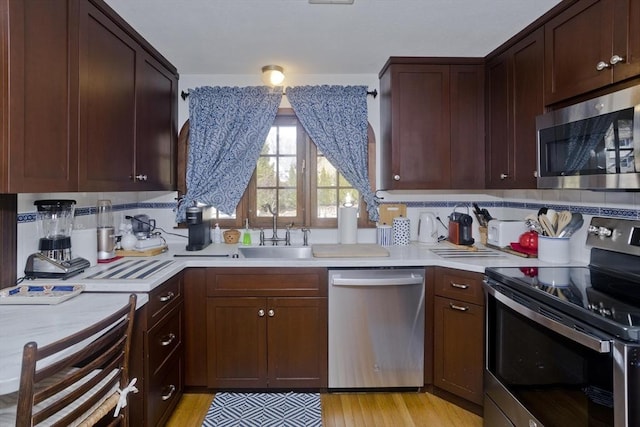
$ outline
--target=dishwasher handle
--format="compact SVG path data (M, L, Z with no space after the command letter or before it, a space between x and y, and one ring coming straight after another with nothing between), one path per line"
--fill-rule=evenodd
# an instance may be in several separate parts
M385 286L408 285L418 285L423 283L424 279L422 275L412 273L405 275L399 275L391 277L376 277L374 274L369 277L347 277L336 275L331 278L331 286Z

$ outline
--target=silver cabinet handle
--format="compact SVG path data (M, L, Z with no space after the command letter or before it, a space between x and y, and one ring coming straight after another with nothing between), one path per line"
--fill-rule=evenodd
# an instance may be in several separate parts
M138 181L147 181L147 179L148 179L146 174L139 174L135 176L135 179Z
M500 175L500 180L504 180L504 179L508 178L508 174L502 173Z
M176 338L176 335L172 333L169 333L169 334L162 338L160 341L161 346L167 346L171 344Z
M617 55L613 55L610 60L610 64L612 65L616 65L617 63L624 62L624 57Z
M455 288L460 289L468 289L469 287L469 285L465 284L459 284L454 282L450 282L450 285Z
M458 310L458 311L462 311L464 312L469 310L469 307L467 306L461 306L451 303L449 303L451 309Z
M610 66L609 63L608 63L604 61L599 61L596 66L596 70L599 71L601 71L609 67Z
M162 394L161 397L162 400L165 401L169 400L172 396L176 389L176 386L172 384L167 387L168 391L166 394Z
M259 309L258 312L258 316L260 317L264 317L265 315L265 311L263 309Z
M176 295L172 292L168 292L167 294L159 297L160 302L167 302L174 298L175 296Z
M400 175L397 175L397 174L393 176L393 180L398 181L400 180Z
M273 309L269 309L268 312L268 316L270 317L274 317L275 315L275 311Z

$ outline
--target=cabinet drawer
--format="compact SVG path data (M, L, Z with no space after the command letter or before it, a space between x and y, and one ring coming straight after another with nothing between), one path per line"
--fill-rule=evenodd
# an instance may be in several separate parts
M149 424L153 426L160 425L164 425L171 411L175 406L181 397L183 389L182 379L183 362L181 353L175 353L168 362L163 365L156 375L153 375L149 383L147 412L148 416Z
M151 324L159 319L162 315L170 310L177 305L182 296L182 291L183 275L179 274L168 280L162 285L153 290L149 295L149 305L148 314Z
M435 283L435 294L442 297L450 298L484 306L484 297L482 285L483 276L481 274L459 270L443 268L436 268Z
M149 372L154 375L162 364L182 342L182 310L178 309L173 312L164 318L148 332L148 342Z
M225 268L221 269L212 269L207 272L207 296L326 296L327 280L326 269L302 268L251 268L247 269Z

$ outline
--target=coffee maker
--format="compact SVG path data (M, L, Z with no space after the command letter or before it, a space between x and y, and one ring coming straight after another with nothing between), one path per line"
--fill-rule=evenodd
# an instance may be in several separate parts
M44 278L58 278L65 279L80 273L90 266L90 262L86 259L78 257L73 259L71 249L71 238L76 200L38 200L33 203L38 208L36 217L38 232L40 236L38 248L39 252L33 254L28 257L25 268L25 275L27 279Z
M204 249L211 244L211 219L203 219L203 210L201 207L193 206L186 209L186 221L188 225L188 244L185 249L188 251L196 251Z

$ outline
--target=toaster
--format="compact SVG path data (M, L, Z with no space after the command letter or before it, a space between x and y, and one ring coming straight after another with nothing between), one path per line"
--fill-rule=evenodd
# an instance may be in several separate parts
M518 220L499 220L495 219L489 221L487 233L487 244L493 246L501 248L509 246L513 242L518 242L520 235L527 231L527 228L524 221Z

